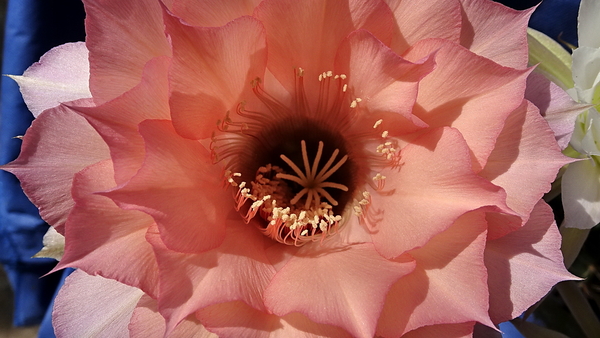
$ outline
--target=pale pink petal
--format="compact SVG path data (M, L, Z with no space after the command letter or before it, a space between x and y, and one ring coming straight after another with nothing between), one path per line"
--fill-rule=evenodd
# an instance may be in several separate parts
M103 138L109 147L115 170L115 178L118 184L122 184L132 177L139 169L144 159L144 142L138 131L138 124L145 119L166 119L170 117L168 104L169 96L169 88L167 74L170 60L166 57L157 57L146 64L140 83L131 90L111 101L97 107L71 107L86 118Z
M90 72L90 88L96 104L101 104L118 96L137 85L141 78L143 69L147 62L156 56L170 55L170 48L164 32L164 26L160 2L155 0L124 1L120 0L84 0L86 15L86 45L90 52L89 58L91 67Z
M353 98L359 97L361 101L355 109L361 113L362 117L370 120L365 123L355 122L355 124L363 127L372 128L373 123L381 118L385 121L386 125L397 126L393 132L407 133L428 126L411 113L416 99L419 81L433 70L435 66L434 57L429 57L417 63L408 62L400 57L367 31L361 30L350 34L348 38L344 40L337 54L335 65L335 74L347 74L347 93L351 98L347 101L348 105Z
M600 166L598 166L594 159L591 158L572 163L568 166L562 178L562 198L565 215L564 225L568 227L583 229L590 229L600 222Z
M534 72L529 75L527 82L527 86L525 94L525 98L537 106L544 117L550 126L561 149L565 149L568 145L572 135L576 119L579 114L587 109L588 105L577 104L564 90L541 74Z
M371 235L368 229L364 225L360 223L360 219L357 217L351 217L346 220L344 225L336 236L338 236L342 242L350 244L372 242Z
M245 224L239 214L232 210L227 221L227 233L224 241L218 248L199 254L182 254L167 249L162 242L158 233L149 233L148 239L154 247L157 256L160 272L160 296L158 300L161 314L167 319L167 330L170 331L180 320L197 310L215 304L240 300L257 309L264 309L263 293L276 271L265 255L265 245L269 243L269 239L260 232L255 224Z
M394 282L414 269L414 261L409 260L397 261L388 260L379 255L371 243L332 247L331 241L320 245L316 243L301 248L298 252L275 276L265 293L265 304L272 313L281 316L294 312L299 312L315 322L342 327L356 337L373 337L379 315L383 307L386 294Z
M522 69L526 68L528 59L527 36L526 31L529 19L535 7L522 11L515 10L490 0L460 0L463 8L463 19L461 37L461 44L475 53L490 59L504 66Z
M542 197L544 193L548 192L560 168L573 160L563 155L555 142L555 136L550 128L535 106L528 101L524 101L522 105L509 116L484 169L480 172L481 176L504 189L507 194L506 204L523 219L521 223L525 223L534 207ZM501 224L497 227L490 223L490 238L496 238L506 234L506 228Z
M108 337L112 338L129 337L128 325L136 305L143 294L141 290L115 281L98 276L91 276L80 270L75 270L67 279L57 295L52 315L52 321L55 333L58 338L83 337Z
M305 77L315 79L323 72L332 71L336 51L344 38L353 31L359 29L366 29L388 46L391 41L394 17L389 8L384 2L379 0L371 1L353 0L349 1L333 0L324 2L316 0L291 0L277 1L265 0L256 8L255 15L264 24L267 34L268 54L268 67L279 81L292 93L294 89L294 70L302 67L305 71ZM316 98L318 86L309 86L307 90L308 96Z
M371 203L368 214L373 214L369 219L369 227L372 231L372 239L378 251L386 257L396 257L406 251L425 245L432 237L448 228L464 213L485 206L495 206L504 210L505 193L501 189L473 173L468 149L459 132L451 128L440 128L426 134L404 148L400 153L401 163L400 167L384 169L381 174L386 176L384 188L379 191L371 189Z
M493 326L488 314L489 298L486 268L484 264L484 252L486 241L486 224L484 211L477 211L463 215L449 229L433 238L423 247L410 252L418 264L415 271L401 279L390 290L378 327L378 334L386 337L399 336L409 331L425 326L437 324L450 324L479 321Z
M114 175L111 160L106 160L86 168L75 175L73 182L73 197L75 201L75 205L67 220L65 234L66 239L65 254L63 258L55 269L70 267L80 268L90 274L118 280L122 283L139 288L149 294L155 295L157 291L158 277L158 268L151 245L144 239L148 227L154 223L150 216L140 211L120 209L110 198L94 193L115 187Z
M414 113L432 127L451 126L460 130L477 161L475 169L483 167L509 114L521 104L525 90L527 76L530 70L518 70L502 67L489 60L476 55L462 47L448 41L437 39L428 39L418 43L404 56L411 61L419 60L437 50L436 57L437 68L420 82L417 103Z
M332 337L341 338L348 338L352 336L340 328L334 326L316 323L311 321L300 313L291 313L283 317L279 317L256 310L241 302L232 302L215 305L201 310L197 312L197 316L207 329L215 333L222 338L236 338L240 337L249 338L287 338L291 337L306 338L328 338Z
M395 33L393 38L391 47L396 53L401 54L412 45L420 40L428 38L442 38L457 43L460 41L462 17L460 4L458 0L431 0L427 1L417 0L385 0L393 12L396 22Z
M486 214L486 219L488 223L488 238L489 240L501 237L520 228L524 223L523 218L518 215L491 211ZM530 217L528 213L527 218Z
M165 336L165 332L166 328L165 321L158 311L156 299L155 300L145 294L139 301L132 315L128 328L129 328L130 338L144 338L155 337L176 338L180 337L193 338L218 338L215 334L211 333L205 329L199 321L193 315L186 318L175 328L171 334Z
M554 220L551 208L541 200L534 209L528 222L521 228L501 238L488 242L485 252L485 264L488 270L488 280L490 291L490 315L494 323L499 323L516 317L541 298L557 283L564 280L577 279L567 271L563 263L563 259L560 249L561 237Z
M59 233L64 233L64 223L74 203L71 197L71 190L73 175L88 166L99 161L109 158L108 148L101 138L85 119L79 116L69 108L62 105L46 111L33 121L24 138L21 153L16 160L0 168L10 172L20 179L22 188L31 201L38 207L42 218L57 229ZM92 102L84 100L77 101L78 106Z
M8 76L18 83L25 102L29 110L37 117L42 111L57 106L63 102L92 97L89 88L89 72L88 51L84 42L69 43L53 48L41 57L40 61L35 63L26 70L22 76Z
M402 336L402 338L429 338L433 337L456 338L469 338L473 337L473 328L474 324L472 321L471 323L449 324L444 324L428 326L422 327L415 330L409 332Z
M171 12L188 24L196 26L214 27L218 26L222 26L239 17L248 15L252 15L255 8L262 0L247 0L233 1L211 0L174 0L170 8Z
M236 105L252 94L250 82L263 76L266 63L266 43L264 29L259 21L251 17L242 17L222 27L216 28L204 28L188 26L165 12L165 19L168 33L171 38L173 47L173 61L170 68L171 110L174 126L182 136L193 139L197 139L210 137L219 119L223 119L227 111L235 111Z
M179 252L198 253L218 247L225 237L225 224L228 213L233 207L233 198L222 186L223 174L218 166L213 165L209 153L199 142L185 139L178 135L168 120L146 120L140 124L139 128L146 145L146 158L140 170L125 186L105 194L113 199L123 208L140 210L150 214L158 225L162 239L168 248Z

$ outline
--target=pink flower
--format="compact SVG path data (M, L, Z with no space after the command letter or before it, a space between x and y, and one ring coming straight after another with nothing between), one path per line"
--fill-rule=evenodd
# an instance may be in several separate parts
M361 337L471 336L475 322L490 326L515 317L547 293L556 282L573 278L563 267L559 236L551 210L541 199L561 166L570 161L561 155L555 136L534 105L524 98L528 73L525 28L531 11L517 12L490 1L415 1L271 0L259 1L121 0L85 0L87 41L54 48L17 80L36 119L25 136L20 158L2 168L15 174L42 215L66 240L64 256L56 268L77 267L55 301L54 324L58 337L84 336L101 331L107 336L182 336L265 337L352 336Z

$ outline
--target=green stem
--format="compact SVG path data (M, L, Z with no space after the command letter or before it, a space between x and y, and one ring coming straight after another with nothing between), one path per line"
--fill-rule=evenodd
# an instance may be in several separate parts
M575 281L567 281L558 284L556 288L577 322L588 338L589 337L600 337L600 322L593 311L589 303L577 285Z
M560 228L560 232L562 236L561 250L563 254L565 266L568 268L572 265L579 253L584 243L587 238L590 231L589 229L585 230L574 228L569 228L565 227L563 223Z

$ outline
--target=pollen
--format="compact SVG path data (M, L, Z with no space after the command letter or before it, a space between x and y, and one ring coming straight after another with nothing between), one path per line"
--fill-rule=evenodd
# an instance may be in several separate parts
M268 222L263 231L266 235L282 243L297 245L301 245L309 241L322 240L328 235L336 231L342 219L341 215L336 215L332 209L339 204L326 189L337 189L346 192L348 187L342 184L328 181L332 175L340 169L349 158L346 154L338 160L340 149L335 149L325 164L320 166L323 155L324 143L320 140L316 154L312 162L309 157L306 143L303 139L301 143L302 161L303 169L283 153L279 156L289 167L294 174L286 173L281 167L268 164L258 169L255 180L251 182L251 188L247 188L246 182L230 184L239 189L235 197L239 211L249 199L252 202L245 213L244 219L247 223L258 214ZM291 189L293 184L299 185L302 189L294 194ZM236 177L234 173L227 173L228 180Z

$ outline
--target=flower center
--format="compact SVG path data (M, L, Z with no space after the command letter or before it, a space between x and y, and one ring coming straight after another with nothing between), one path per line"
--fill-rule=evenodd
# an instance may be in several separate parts
M315 141L314 137L328 135L323 133L315 134L305 133L304 138L298 140L294 135L298 133L291 132L288 139L279 143L272 149L265 149L262 143L255 152L257 160L269 163L258 167L251 182L242 181L239 185L235 181L236 176L243 177L242 173L228 173L230 183L239 189L235 197L238 210L243 211L246 222L257 216L261 217L265 222L261 228L264 234L282 243L298 245L324 238L337 231L342 220L341 214L349 198L345 194L354 187L350 173L354 165L343 147L326 147L322 140ZM328 144L336 145L329 136L325 138Z
M373 156L364 154L364 136L350 133L354 117L361 99L347 97L346 76L326 72L319 74L315 100L308 100L304 86L304 69L295 70L296 79L295 91L286 104L265 92L259 79L252 82L254 93L263 106L259 109L251 110L244 101L238 105L236 122L228 114L218 123L219 135L212 138L211 147L215 163L227 159L225 177L227 182L237 190L234 197L237 209L247 223L256 218L264 220L255 223L265 235L283 244L300 245L312 241L321 241L338 230L343 225L346 212L353 216L351 205L358 186L364 186L369 169L367 162Z

